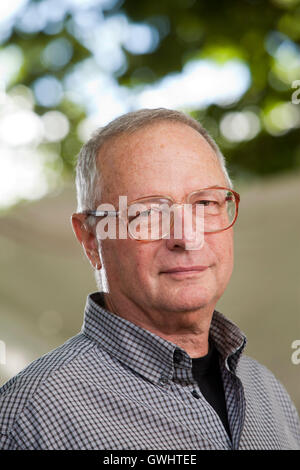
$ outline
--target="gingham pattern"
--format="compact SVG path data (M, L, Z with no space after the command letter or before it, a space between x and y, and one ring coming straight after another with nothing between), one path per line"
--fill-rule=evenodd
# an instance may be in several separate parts
M245 337L237 327L218 312L214 311L210 332L210 337L220 354L220 364L224 385L232 442L229 438L218 415L203 397L192 375L191 359L186 352L177 346L105 310L102 294L98 292L88 296L83 327L81 332L58 348L39 358L10 380L0 390L0 449L168 449L300 449L300 424L297 412L284 388L267 369L248 357L241 355L245 345Z

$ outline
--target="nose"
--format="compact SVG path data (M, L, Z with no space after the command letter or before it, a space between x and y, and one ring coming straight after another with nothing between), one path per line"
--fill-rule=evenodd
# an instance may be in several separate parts
M190 250L200 250L204 244L204 212L203 207L194 207L190 204L174 204L172 208L171 217L170 232L166 240L166 247L171 250L177 249Z

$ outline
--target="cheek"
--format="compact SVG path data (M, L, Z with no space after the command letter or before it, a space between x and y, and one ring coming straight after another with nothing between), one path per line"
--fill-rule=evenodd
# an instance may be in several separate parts
M228 231L228 233L224 232L225 233L214 234L211 238L209 243L211 251L215 254L214 255L218 269L218 270L231 273L233 266L233 235L231 231Z
M129 266L135 262L134 258L134 254L128 245L128 240L104 240L102 243L102 254L104 265L108 275L112 274L114 277L118 274L122 274L124 270L127 271Z
M134 270L139 281L146 282L152 277L155 272L155 257L156 247L154 243L145 243L141 242L133 241L134 245L131 250L132 260L133 265L134 263Z
M130 239L124 240L104 240L102 243L102 252L103 262L108 279L112 279L114 281L117 279L121 279L124 284L135 282L139 282L139 279L146 278L148 277L153 265L153 247L145 243ZM147 265L148 269L144 269Z

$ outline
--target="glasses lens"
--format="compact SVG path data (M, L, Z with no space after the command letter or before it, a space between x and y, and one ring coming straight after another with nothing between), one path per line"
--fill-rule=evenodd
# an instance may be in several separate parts
M210 189L208 190L204 190L193 194L190 201L193 205L193 207L197 207L197 205L201 205L203 207L204 219L204 232L208 233L211 232L216 232L228 228L234 221L236 214L236 202L234 193L226 189Z
M130 237L139 240L157 240L165 237L168 232L169 234L170 224L170 213L169 209L170 205L170 201L163 199L150 199L137 203L131 204L128 209L128 230Z
M172 224L176 227L176 222L177 210L173 211L172 201L168 199L158 198L152 198L143 200L133 204L128 207L128 232L131 238L138 240L157 240L165 237L170 234ZM234 222L236 215L236 200L233 192L226 189L209 189L193 193L189 199L189 203L192 208L192 230L197 230L196 226L207 233L220 231L226 229ZM181 217L179 217L179 224L181 229ZM204 217L204 226L201 222ZM201 210L198 209L201 205Z

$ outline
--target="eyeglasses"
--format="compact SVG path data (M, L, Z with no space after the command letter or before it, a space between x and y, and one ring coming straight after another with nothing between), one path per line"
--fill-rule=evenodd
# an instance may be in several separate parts
M214 233L221 232L228 229L233 226L237 218L240 199L240 195L236 192L229 188L216 186L206 188L197 190L190 193L185 197L183 201L175 201L172 197L165 195L153 195L141 198L131 201L127 208L126 221L127 232L131 238L140 241L151 241L169 237L174 224L174 216L177 207L188 204L191 209L193 229L197 226L197 218L199 214L203 219L203 223L202 228L204 233ZM124 219L125 214L121 211L105 210L96 210L94 211L83 211L88 216L102 217L112 216Z

